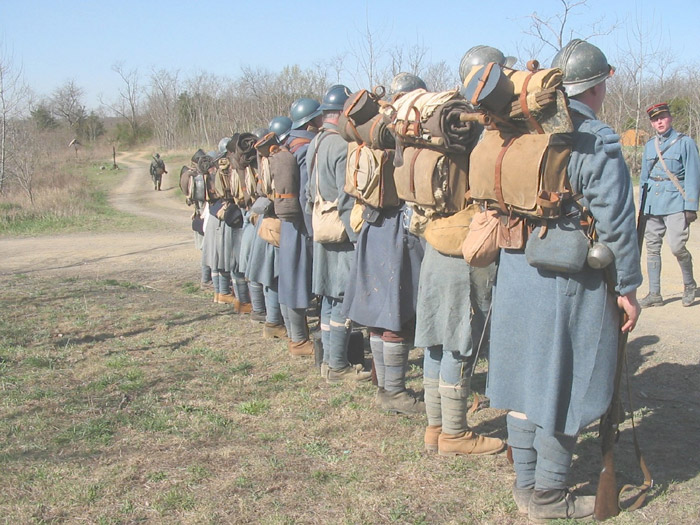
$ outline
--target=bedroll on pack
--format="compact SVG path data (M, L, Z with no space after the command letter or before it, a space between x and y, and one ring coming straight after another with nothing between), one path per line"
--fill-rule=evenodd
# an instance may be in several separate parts
M469 153L478 139L482 129L478 122L461 119L461 114L474 111L456 89L437 93L429 92L421 88L404 94L394 101L391 110L384 110L385 119L390 121L390 127L401 142L408 145L422 146L447 152Z
M398 206L400 202L395 185L394 177L393 152L375 149L354 143L349 143L346 168L345 192L353 196L360 202L375 208L385 208Z
M385 92L384 88L379 86L372 92L365 90L361 90L355 93L346 101L338 122L338 132L348 142L354 142L367 145L374 149L393 149L395 145L395 139L384 116L380 113L380 109L387 106L381 99Z
M428 215L436 214L445 215L460 211L466 207L466 194L469 184L468 159L466 155L444 153L426 148L406 147L403 152L404 160L402 166L395 168L394 175L395 185L399 199L414 203L426 209Z

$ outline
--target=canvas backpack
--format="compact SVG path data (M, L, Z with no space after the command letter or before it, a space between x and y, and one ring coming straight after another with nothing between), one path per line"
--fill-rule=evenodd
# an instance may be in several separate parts
M356 198L359 202L378 209L398 206L400 202L396 189L394 177L393 152L377 149L373 149L368 146L351 142L348 147L346 170L345 192Z
M298 137L291 140L288 146L281 146L273 150L268 158L273 190L275 214L282 220L293 222L303 218L299 197L300 189L300 169L294 154L298 149L309 143L310 139Z
M481 111L474 116L487 126L482 139L471 152L469 178L470 197L488 207L499 209L502 214L542 219L559 217L562 203L573 196L566 172L573 141L573 128L562 86L562 74L560 69L539 69L537 62L531 61L526 72L504 68L494 63L474 67L465 78L462 94Z

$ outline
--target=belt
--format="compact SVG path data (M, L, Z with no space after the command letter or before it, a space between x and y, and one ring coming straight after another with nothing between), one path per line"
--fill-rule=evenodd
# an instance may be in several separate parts
M649 176L649 179L653 181L660 182L665 181L669 181L672 180L666 177L659 177ZM685 180L680 178L677 180Z

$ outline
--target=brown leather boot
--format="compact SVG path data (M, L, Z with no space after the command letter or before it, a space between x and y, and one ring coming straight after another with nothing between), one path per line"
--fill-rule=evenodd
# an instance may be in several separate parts
M283 338L287 337L286 328L284 324L274 324L265 322L263 329L263 338Z
M390 413L410 415L425 415L425 403L413 396L406 390L398 392L389 392L385 390L378 395L379 404L380 408Z
M289 341L288 346L291 355L296 356L314 356L314 349L313 344L309 339L299 342Z
M240 314L250 314L252 311L252 303L241 303L238 298L234 298L233 304L234 306L234 312Z
M235 298L232 294L228 293L230 294L218 294L218 302L222 304L233 304L235 300Z
M438 445L439 437L441 433L442 429L442 425L427 425L425 432L424 440L425 446L425 450L430 453L438 453Z
M470 455L489 455L498 453L505 449L506 445L504 441L498 438L492 438L479 435L471 431L467 431L456 434L451 434L441 433L438 439L438 453L443 456Z
M214 297L213 302L215 303L219 303L219 296L220 294L216 292L214 292Z

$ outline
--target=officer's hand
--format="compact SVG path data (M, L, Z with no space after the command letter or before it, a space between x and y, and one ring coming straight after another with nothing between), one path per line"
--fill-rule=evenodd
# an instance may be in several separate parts
M688 210L685 210L684 213L687 226L688 225L693 222L697 219L697 212Z
M636 298L636 290L627 294L617 298L617 304L624 312L626 314L627 318L621 328L621 331L626 332L631 332L636 325L641 311L641 308Z

